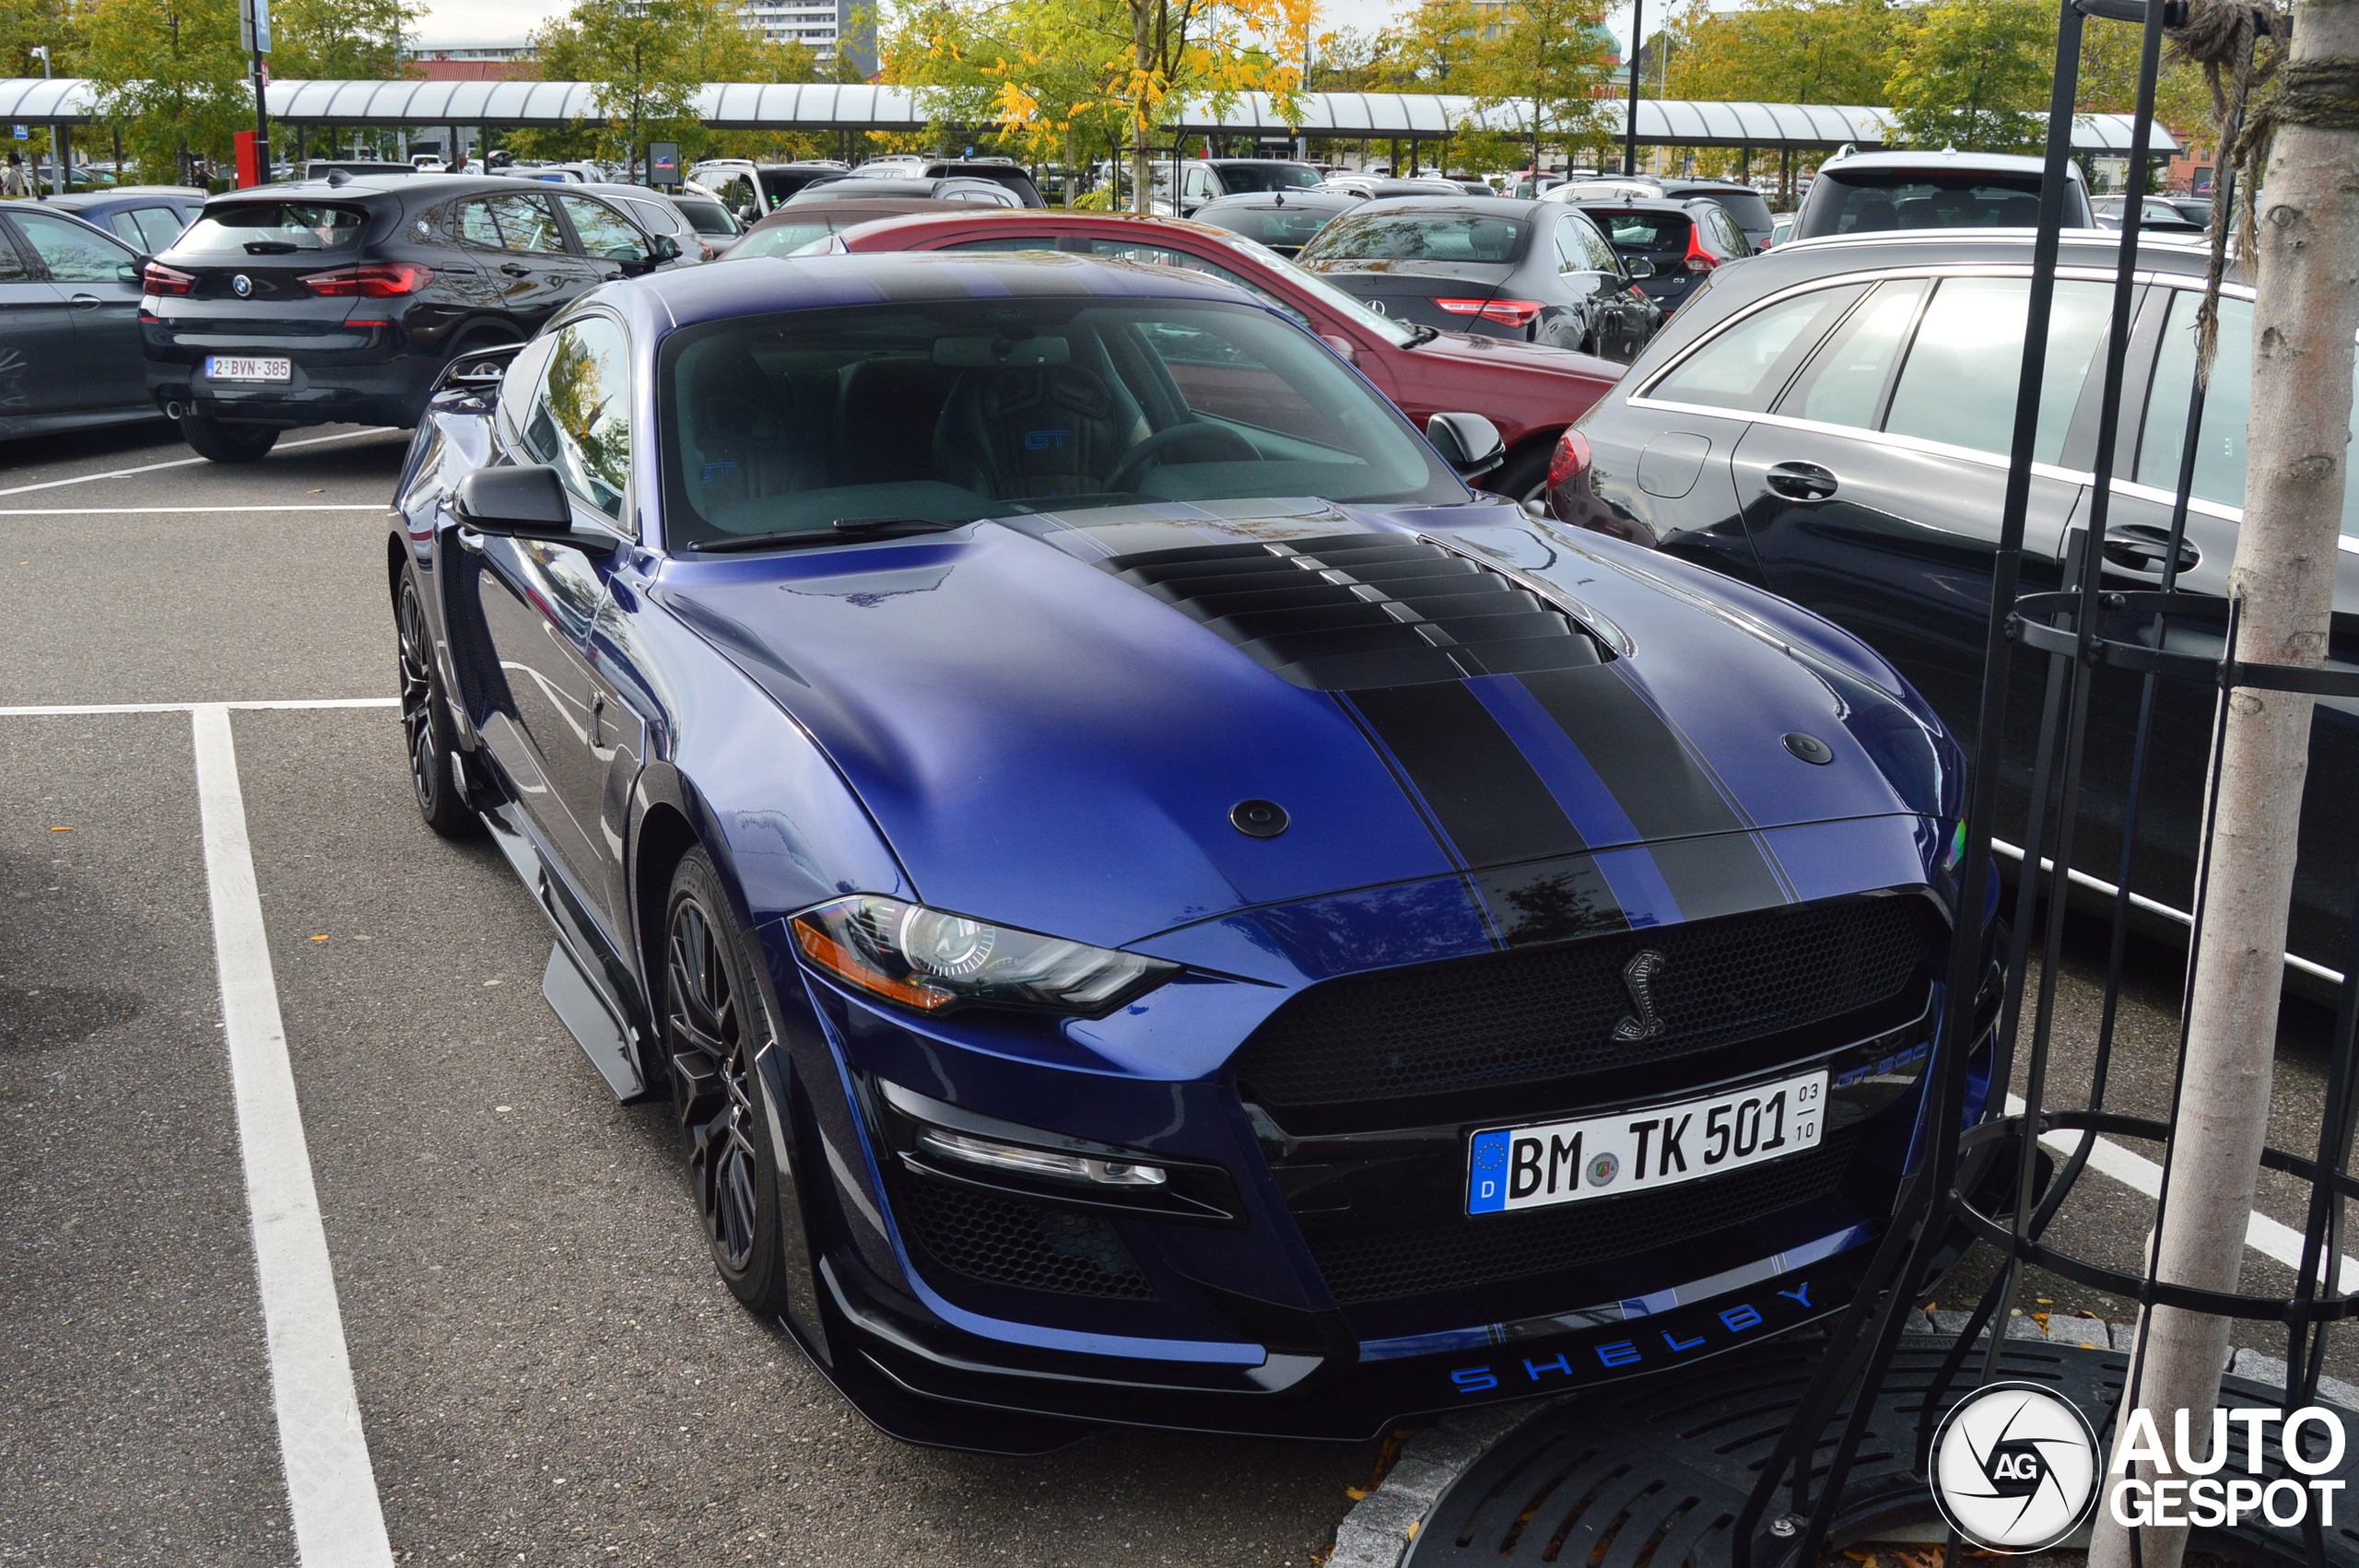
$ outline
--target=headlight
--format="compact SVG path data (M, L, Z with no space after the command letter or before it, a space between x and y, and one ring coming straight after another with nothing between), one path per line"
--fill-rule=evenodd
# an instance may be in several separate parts
M804 955L834 977L863 991L928 1012L942 1012L961 1004L983 1004L1100 1015L1178 974L1180 965L992 924L877 895L855 895L798 914L790 923Z

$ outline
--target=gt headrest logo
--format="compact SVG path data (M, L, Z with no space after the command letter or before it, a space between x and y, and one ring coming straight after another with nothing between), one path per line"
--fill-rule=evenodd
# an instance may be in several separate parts
M1066 428L1031 430L1024 434L1025 449L1031 451L1044 451L1062 450L1071 440L1073 433Z
M1967 1539L1990 1551L2012 1554L2043 1551L2071 1534L2088 1515L2097 1497L2097 1445L2095 1432L2078 1409L2051 1388L2025 1382L1987 1385L1966 1395L1944 1418L1933 1442L1931 1480L1934 1500L1947 1522Z

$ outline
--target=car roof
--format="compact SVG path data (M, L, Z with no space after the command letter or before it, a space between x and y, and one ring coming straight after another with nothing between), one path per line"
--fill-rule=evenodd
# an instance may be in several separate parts
M1337 212L1359 209L1367 205L1366 199L1341 191L1305 187L1282 193L1271 192L1238 193L1215 197L1201 205L1196 210L1200 214L1208 209L1235 210L1277 210L1298 206L1331 207Z
M1438 194L1375 198L1359 205L1356 213L1414 209L1467 212L1489 216L1534 217L1567 204L1504 196L1480 197L1470 195L1449 196Z
M1648 211L1687 214L1698 205L1718 207L1706 197L1608 197L1575 198L1548 204L1585 211L1592 208L1636 211Z
M915 228L954 217L962 225L1038 228L1043 224L1059 230L1100 225L1144 228L1143 240L1151 241L1156 235L1191 237L1250 255L1237 232L1194 219L1157 215L1056 208L1019 209L980 207L965 203L928 204L953 211L915 213L905 218L879 220L879 228L887 224ZM1356 210L1368 204L1354 201L1350 204Z
M2044 159L2023 155L1960 151L1953 148L1940 151L1884 151L1853 154L1823 163L1820 172L1840 174L1854 170L1945 169L2037 174L2044 172Z
M242 200L301 198L351 200L368 196L414 196L422 194L438 200L454 195L478 193L518 193L540 184L509 176L428 173L405 175L352 176L338 183L324 178L278 181L272 184L222 193L209 198L206 205L228 205Z
M1821 237L1786 241L1749 261L1744 275L1749 282L1782 287L1803 279L1898 267L1981 263L2028 264L2033 257L2036 230L1951 228ZM2209 261L2206 236L2140 233L2136 265L2142 272L2203 276ZM2060 258L2064 264L2113 271L2118 264L2121 235L2113 229L2064 229ZM2228 276L2238 280L2240 268L2231 260Z
M873 219L920 214L952 214L979 212L976 203L917 196L858 195L840 198L816 198L781 205L749 228L747 233L811 221L816 217L852 217L863 216Z
M1255 303L1235 286L1201 272L1062 252L996 252L910 251L789 257L751 257L720 265L655 273L610 287L600 295L629 310L640 302L659 333L678 326L765 313L874 304L917 304L969 299L1128 298Z

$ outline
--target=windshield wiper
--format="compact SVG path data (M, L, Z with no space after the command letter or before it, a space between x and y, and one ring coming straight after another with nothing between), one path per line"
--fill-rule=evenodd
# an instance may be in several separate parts
M912 516L838 518L827 529L808 529L721 538L691 543L687 548L699 553L722 553L839 543L853 539L888 538L944 531L967 526L964 522L944 521Z
M1406 346L1414 348L1434 340L1441 335L1440 330L1423 323L1411 324L1411 330L1414 334Z

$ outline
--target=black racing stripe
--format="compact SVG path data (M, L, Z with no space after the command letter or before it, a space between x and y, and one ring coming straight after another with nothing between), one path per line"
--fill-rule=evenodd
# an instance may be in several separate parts
M1528 673L1519 678L1593 767L1651 849L1667 883L1687 919L1789 902L1787 891L1749 828L1694 756L1681 735L1610 665ZM1681 849L1670 841L1720 836L1706 848Z
M1560 942L1627 930L1630 924L1592 856L1578 854L1538 862L1476 872L1472 874L1506 946L1514 947Z
M1684 919L1693 921L1790 903L1790 895L1771 866L1756 836L1749 831L1730 834L1658 842L1649 847L1657 867L1678 903Z
M1479 866L1566 855L1584 849L1585 843L1534 768L1475 695L1458 681L1356 691L1347 698L1403 768L1466 864Z

